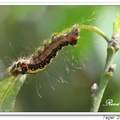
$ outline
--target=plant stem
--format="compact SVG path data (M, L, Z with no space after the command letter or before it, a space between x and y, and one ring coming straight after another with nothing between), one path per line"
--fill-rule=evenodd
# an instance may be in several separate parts
M112 63L114 56L116 51L113 46L109 46L111 47L108 47L107 51L107 55L106 62L102 78L101 78L98 90L96 94L93 94L93 100L92 104L91 111L97 112L99 108L99 106L101 102L105 89L108 83L110 78L112 77L113 73L114 72L108 72L108 69ZM85 25L80 25L78 26L80 29L84 29L96 32L97 33L105 39L108 44L109 44L110 40L104 33L97 28L93 26Z
M90 111L93 112L97 112L99 108L103 95L106 87L110 79L113 75L113 72L109 72L108 70L112 63L115 53L115 50L113 47L109 48L108 48L107 52L108 50L108 52L105 66L102 78L101 78L99 86L97 93L93 94L92 98L93 96L93 100L92 103L93 103Z
M94 26L84 25L79 25L78 28L83 29L84 29L96 32L97 33L101 36L107 41L105 42L109 42L110 41L108 37L100 30Z
M120 32L120 14L118 14L118 16L114 24L114 29L113 27L114 31L112 37L110 41L107 40L107 36L106 38L105 35L97 32L99 34L104 38L105 38L108 43L107 54L107 56L105 66L102 77L101 78L100 83L98 89L99 90L95 93L93 93L92 97L93 97L91 109L90 111L93 112L97 112L99 108L104 92L107 85L110 79L113 75L114 69L115 71L115 67L116 66L112 65L112 63L115 53L119 50L119 46L118 42L119 44Z

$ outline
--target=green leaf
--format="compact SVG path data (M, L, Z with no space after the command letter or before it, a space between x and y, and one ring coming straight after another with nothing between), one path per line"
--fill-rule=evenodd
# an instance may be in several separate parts
M26 75L24 75L22 76L16 77L12 76L8 78L7 78L0 82L0 111L3 112L8 112L13 111L16 97L26 78Z

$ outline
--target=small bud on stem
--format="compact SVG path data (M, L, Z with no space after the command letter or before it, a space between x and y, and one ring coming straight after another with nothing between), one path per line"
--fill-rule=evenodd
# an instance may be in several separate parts
M97 83L94 83L92 87L91 86L91 91L94 95L97 91L98 89Z
M116 64L113 64L109 67L108 72L112 72L113 73L116 68Z

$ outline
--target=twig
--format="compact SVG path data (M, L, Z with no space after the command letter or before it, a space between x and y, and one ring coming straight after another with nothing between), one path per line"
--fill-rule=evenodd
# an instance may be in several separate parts
M114 31L113 36L112 35L111 41L108 42L107 55L106 62L102 77L101 78L100 83L97 89L99 90L91 90L92 92L92 103L91 110L89 111L93 112L97 112L99 109L100 104L104 93L106 87L110 79L113 75L114 69L115 71L116 65L111 63L113 62L113 59L114 57L116 52L118 51L119 47L118 42L120 37L119 33L120 35L120 15L119 15L115 23L114 27ZM93 86L92 89L94 88Z

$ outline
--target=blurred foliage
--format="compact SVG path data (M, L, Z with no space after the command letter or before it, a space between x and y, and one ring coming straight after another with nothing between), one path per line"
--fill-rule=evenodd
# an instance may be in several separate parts
M53 61L45 70L34 75L28 75L27 79L17 97L15 108L15 111L27 111L56 112L56 111L63 112L71 112L86 112L90 111L91 101L91 94L90 89L94 82L99 83L100 76L104 67L106 56L106 49L107 45L103 39L98 35L92 32L86 30L81 32L81 37L76 47L69 46L60 51L57 57ZM65 28L77 23L87 24L95 26L102 30L108 37L111 37L113 30L113 23L116 18L116 13L120 12L120 6L0 6L0 37L1 35L0 44L0 59L1 57L0 66L1 78L5 76L5 70L11 65L14 60L25 57L29 57L36 49L42 45L43 41L51 37L54 32L58 32ZM109 83L105 92L104 97L102 101L101 106L99 111L120 111L120 106L116 107L102 106L105 101L110 98L116 102L120 101L119 95L120 93L120 79L119 75L120 65L120 52L118 52L114 61L117 65L117 68L114 74L114 76Z

